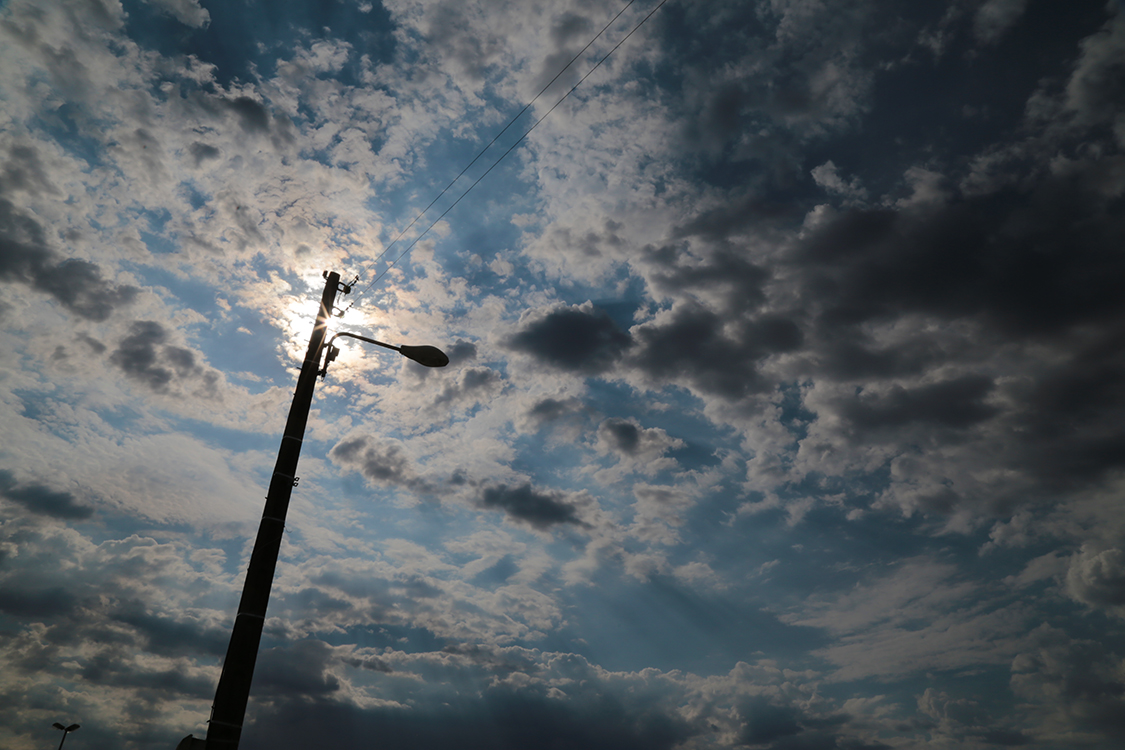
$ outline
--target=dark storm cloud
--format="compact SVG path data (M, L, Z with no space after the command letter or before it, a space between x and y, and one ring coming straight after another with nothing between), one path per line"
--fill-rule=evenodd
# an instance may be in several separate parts
M1090 124L1112 122L1119 114L1125 101L1125 83L1121 74L1125 66L1125 16L1118 10L1097 33L1080 42L1083 54L1067 86L1066 105L1080 124Z
M1122 325L1110 330L1106 336L1096 338L1086 346L1076 347L1072 357L1053 367L1047 368L1026 397L1032 416L1048 414L1053 415L1065 414L1077 422L1084 421L1103 413L1107 404L1125 404L1125 320Z
M88 261L76 259L57 260L57 254L47 246L45 231L36 220L21 212L8 200L0 198L0 280L21 282L50 295L71 312L81 317L96 321L106 320L116 309L133 303L139 290L131 286L114 286L103 278L99 266Z
M751 104L751 99L741 82L726 81L708 94L703 102L697 121L693 124L698 131L697 139L702 142L724 142L740 130L743 111Z
M141 383L157 393L170 393L189 385L195 386L192 394L207 398L218 398L218 373L198 364L196 354L190 350L165 343L169 337L163 326L153 321L134 321L131 325L127 336L122 339L108 359L128 377Z
M377 484L388 484L400 486L417 491L426 491L429 487L428 483L418 475L412 461L398 442L378 439L368 435L360 435L345 439L332 448L329 454L330 459L340 465L360 472L369 480Z
M891 388L880 395L838 402L839 414L859 429L886 429L913 423L966 430L995 417L1010 420L1009 437L1001 448L1008 467L1039 483L1032 493L1082 486L1125 466L1125 442L1118 427L1125 412L1125 296L1119 293L1125 282L1125 218L1119 208L1125 177L1106 178L1107 159L1075 160L987 196L960 196L915 207L845 210L806 237L793 258L797 284L814 321L812 343L818 372L835 379L886 378L914 375L936 366L989 361L1002 347L1021 353L1025 363L1005 388L1006 414L997 413L988 374L963 375L942 384ZM929 326L890 348L870 346L866 326L891 324L914 314L956 324L960 333ZM1045 347L1050 357L1034 356L1030 347Z
M772 701L764 696L755 696L742 701L737 708L742 724L738 739L738 745L775 750L890 750L890 746L878 742L868 743L846 733L843 728L850 718L845 714L815 715L792 704Z
M1121 659L1100 643L1089 640L1072 639L1059 630L1043 624L1028 637L1038 647L1018 655L1012 662L1012 687L1017 696L1040 703L1040 710L1064 712L1070 722L1119 741L1125 738L1125 686L1120 673Z
M629 335L620 330L608 314L597 308L565 307L552 310L543 317L528 323L507 341L508 348L531 355L541 362L566 371L588 374L602 373L612 368L632 343Z
M691 303L681 305L667 318L633 328L637 347L627 360L628 364L644 373L649 382L660 383L686 382L700 391L732 401L772 389L775 385L762 377L758 370L759 363L768 356L797 350L803 343L803 334L795 322L784 317L764 316L753 320L731 321L702 305Z
M1103 334L1095 328L1087 332L1088 345L1062 351L1058 365L1040 369L1027 388L1018 391L1015 437L1025 453L1032 472L1048 486L1058 488L1071 487L1102 478L1109 472L1125 466L1125 440L1120 431L1121 420L1125 418L1125 327L1124 321Z
M255 670L254 679L255 690L263 695L311 697L332 693L339 690L340 684L337 678L326 670L334 660L331 648L321 640L303 640L287 646L261 650Z
M19 618L53 618L69 614L74 610L75 606L72 595L61 587L39 590L12 588L6 586L0 590L0 611Z
M955 379L907 389L895 384L887 394L865 398L862 394L840 405L840 413L860 430L874 430L917 422L951 428L968 428L997 414L998 409L983 402L995 385L990 378L980 375L967 375Z
M586 525L579 518L577 508L560 492L535 490L529 483L516 487L500 485L483 488L480 500L483 507L501 509L515 520L527 523L541 531L560 524Z
M759 131L781 131L789 141L799 141L829 133L855 122L866 106L872 75L860 59L872 14L870 3L831 4L821 3L783 4L714 3L701 7L662 13L667 47L683 47L681 27L692 26L691 54L682 55L676 73L684 144L713 158L734 156L747 159L747 145ZM771 163L792 175L797 172L793 153L800 147L791 142L781 153L753 154ZM686 16L678 25L671 21L680 11Z
M974 36L983 44L992 44L998 41L1010 27L1014 25L1025 10L1026 0L992 0L983 4L978 10L974 18L973 27Z
M71 493L57 491L40 484L25 484L21 486L10 471L0 470L0 496L18 504L34 513L69 520L81 520L93 516L93 509L79 503Z
M924 340L916 340L892 347L872 346L863 332L853 331L849 338L830 339L819 342L815 352L817 370L831 380L857 380L869 378L880 379L917 375L946 356L935 342Z
M145 640L146 650L152 653L175 657L190 653L203 653L219 656L225 653L230 633L222 629L209 627L195 621L177 619L171 616L155 614L147 609L141 601L122 603L116 610L107 613L111 620L132 626Z
M249 750L261 750L280 746L315 747L324 739L324 727L334 727L333 742L343 747L359 747L370 743L371 737L378 737L380 746L389 750L435 750L455 747L465 750L525 750L529 748L581 748L589 750L669 750L698 732L680 717L636 702L627 703L613 695L584 695L578 698L549 699L533 688L522 692L493 686L479 694L455 702L405 709L381 708L363 709L330 701L299 702L278 701L264 709L259 720L243 732L242 746Z
M139 688L135 697L149 704L175 699L185 696L196 698L207 698L213 696L214 684L208 676L189 676L178 668L151 670L140 665L133 659L133 655L116 646L102 647L97 653L87 659L78 673L85 681L96 685L110 687Z
M1086 551L1074 557L1069 568L1066 581L1068 592L1074 599L1095 607L1112 607L1125 606L1125 554L1119 549L1109 549L1098 552Z
M1073 174L1050 176L1026 194L1011 190L983 197L960 198L939 206L915 211L884 209L846 211L808 238L794 260L807 270L805 291L808 307L820 310L820 323L830 328L892 318L913 312L928 313L947 319L978 318L1006 336L1024 337L1058 333L1072 327L1116 318L1125 310L1125 297L1119 293L1125 278L1125 218L1114 202L1091 188L1091 174L1101 168L1093 163L1076 166Z
M745 701L739 708L739 714L744 723L739 737L741 744L752 745L759 745L772 742L783 737L789 737L800 733L803 729L798 722L799 712L794 707L773 705L765 697Z
M775 223L780 220L791 220L800 217L800 206L769 199L755 193L751 193L740 197L736 197L724 204L711 208L688 220L674 230L673 236L677 238L698 237L713 241L721 241L754 227L759 227L767 223ZM736 255L731 255L731 259L738 263L741 259Z
M659 248L651 247L645 249L644 260L650 269L648 277L655 290L664 295L677 296L687 293L705 296L720 303L725 311L737 314L748 312L761 306L767 300L763 289L771 276L767 270L751 262L740 252L728 246L715 250L702 262L686 254L680 246L666 245Z
M1020 747L1034 743L1033 737L1017 730L1005 729L994 729L982 731L978 733L969 735L980 739L985 742L1003 747Z

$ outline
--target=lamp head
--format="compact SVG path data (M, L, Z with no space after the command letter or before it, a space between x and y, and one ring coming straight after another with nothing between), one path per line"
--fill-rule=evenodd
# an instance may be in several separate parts
M431 346L412 346L404 345L398 348L402 355L427 367L443 367L449 364L449 359L447 355L438 348Z

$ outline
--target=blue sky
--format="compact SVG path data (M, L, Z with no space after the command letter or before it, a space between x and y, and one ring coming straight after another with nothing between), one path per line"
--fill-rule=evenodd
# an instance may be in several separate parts
M156 749L204 732L258 518L326 270L358 279L333 330L444 348L452 364L434 371L351 340L316 388L241 747L769 749L1118 748L1125 739L1125 442L1125 296L1125 20L1120 2L784 0L669 0L422 238L418 235L658 4L637 0L396 245L396 236L621 8L582 0L215 2L196 0L13 0L0 4L0 651L0 747L29 750L54 741L52 722L81 723L66 747Z

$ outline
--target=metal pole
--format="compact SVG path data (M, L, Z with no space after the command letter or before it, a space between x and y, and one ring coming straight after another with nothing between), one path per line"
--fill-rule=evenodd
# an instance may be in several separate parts
M351 288L340 284L338 273L326 274L326 283L316 321L298 381L268 492L264 511L255 542L235 622L216 692L206 737L206 750L236 750L240 739L251 683L292 489L296 483L295 474L312 399L328 321L338 291L348 292Z

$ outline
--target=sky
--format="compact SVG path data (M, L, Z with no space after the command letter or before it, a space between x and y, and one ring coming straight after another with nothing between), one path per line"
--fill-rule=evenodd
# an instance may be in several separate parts
M157 750L204 732L266 489L327 270L353 283L331 330L445 350L450 366L431 370L348 338L314 396L250 700L241 748L777 750L1120 748L1125 739L1125 7L1117 0L667 0L619 0L10 0L0 3L0 678L0 748L53 748L53 722L80 723L67 748Z

